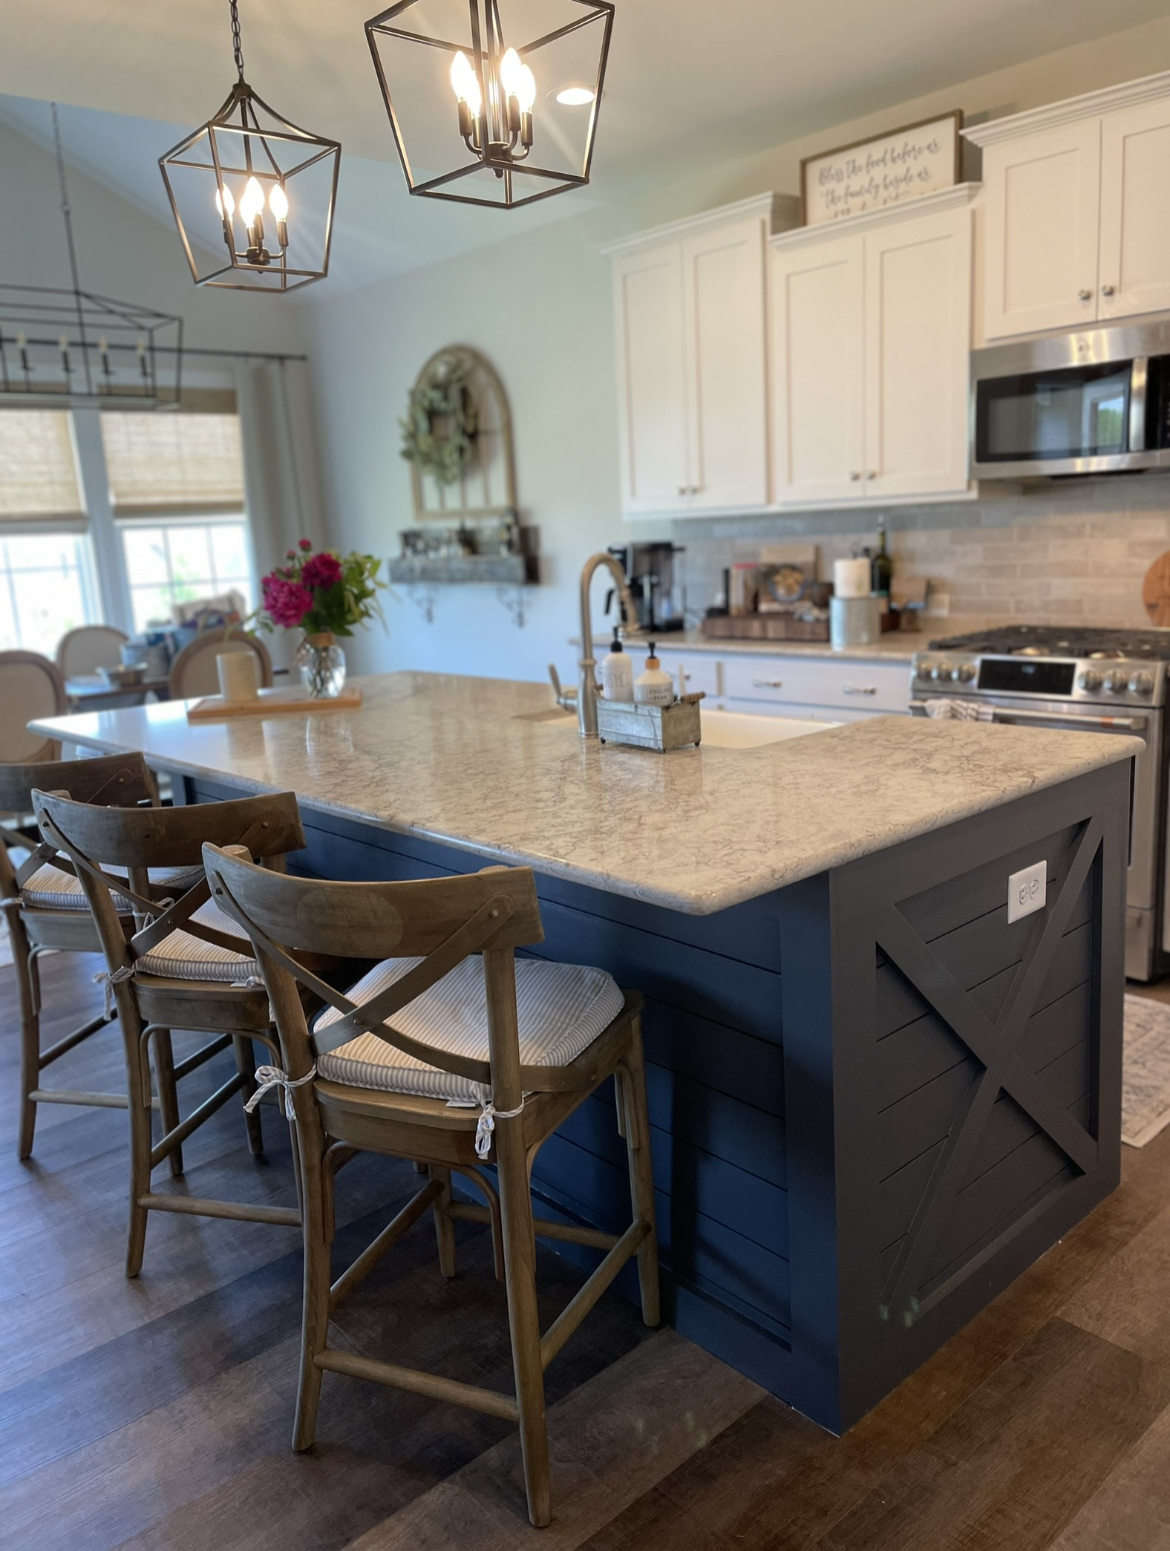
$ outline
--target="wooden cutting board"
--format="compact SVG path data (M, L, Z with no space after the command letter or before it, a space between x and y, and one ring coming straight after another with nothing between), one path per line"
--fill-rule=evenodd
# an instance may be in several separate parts
M1170 627L1170 549L1158 557L1149 568L1143 581L1142 598L1147 614L1154 625L1161 627Z
M344 688L340 695L329 698L309 698L298 688L261 689L256 700L225 702L221 696L208 697L195 702L188 707L186 716L189 723L218 721L250 716L269 716L278 714L311 713L359 708L362 703L362 690L356 686Z

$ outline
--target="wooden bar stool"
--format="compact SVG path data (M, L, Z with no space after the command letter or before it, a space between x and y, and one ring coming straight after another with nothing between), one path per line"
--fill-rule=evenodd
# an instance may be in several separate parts
M126 1108L126 1095L41 1087L41 1072L113 1020L111 1006L47 1048L41 1049L39 958L46 952L102 953L102 947L83 889L70 861L30 829L0 828L0 904L7 919L21 1019L21 1103L17 1150L20 1160L31 1156L38 1104L46 1103ZM83 760L0 765L0 810L19 818L32 813L32 792L41 787L67 792L79 803L125 807L158 803L157 787L140 754L130 753ZM150 876L148 888L154 897L174 896L204 877L200 864L184 868L156 870ZM119 891L113 895L119 932L128 937L134 930L131 902ZM160 1098L164 1119L173 1112L174 1092L165 1062L160 1068L163 1080Z
M294 793L175 808L121 811L88 807L61 796L35 791L33 804L42 835L70 859L92 911L123 1033L130 1113L130 1198L127 1275L133 1278L141 1270L148 1214L154 1210L299 1227L299 1209L164 1193L152 1188L151 1171L167 1157L180 1174L182 1142L234 1095L255 1092L254 1039L278 1053L278 1039L250 944L214 906L205 876L178 900L161 902L144 894L149 868L200 865L203 843L241 844L276 866L305 843ZM229 1046L233 1047L238 1071L182 1120L177 1109L163 1116L164 1133L156 1145L152 1140L147 1051L151 1043L169 1084L181 1079ZM206 1044L175 1066L170 1057L170 1031L177 1028L212 1036ZM127 894L136 914L135 930L128 937L118 924L118 893ZM263 1151L259 1113L246 1114L251 1152ZM127 869L129 883L110 873L111 866Z
M532 870L491 868L474 875L416 882L336 883L275 875L209 844L203 854L215 904L249 933L281 1035L282 1066L257 1075L283 1092L295 1125L303 1189L305 1272L300 1380L293 1443L299 1451L312 1446L323 1371L363 1377L512 1420L520 1426L529 1515L536 1526L550 1522L550 1496L543 1372L629 1259L637 1255L643 1320L658 1324L659 1296L653 1189L638 994L621 992L605 971L514 957L514 949L544 939ZM515 1381L514 1396L330 1347L328 1331L332 1311L428 1207L435 1212L441 1273L456 1273L452 1219L487 1221L500 1233ZM627 1142L633 1222L621 1236L533 1218L529 1178L536 1152L569 1114L610 1077L617 1077L620 1129ZM427 1169L428 1181L348 1269L331 1281L335 1169L363 1149L413 1160ZM607 1251L599 1267L544 1334L539 1331L535 1282L536 1236L583 1244ZM366 958L388 956L342 996L312 973L291 944L322 954ZM470 1178L488 1199L485 1207L451 1200L451 1170ZM308 988L328 1005L309 1031L299 988ZM483 1170L489 1162L497 1165L498 1195Z

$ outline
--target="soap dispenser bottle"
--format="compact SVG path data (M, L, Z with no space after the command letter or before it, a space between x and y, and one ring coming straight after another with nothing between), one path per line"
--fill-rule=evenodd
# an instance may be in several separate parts
M645 671L637 677L634 683L634 698L637 703L661 706L671 705L675 699L673 682L669 674L662 669L661 664L655 653L655 642L650 642Z
M629 702L634 700L633 668L629 655L624 651L618 630L615 627L611 649L601 662L602 697L607 700Z

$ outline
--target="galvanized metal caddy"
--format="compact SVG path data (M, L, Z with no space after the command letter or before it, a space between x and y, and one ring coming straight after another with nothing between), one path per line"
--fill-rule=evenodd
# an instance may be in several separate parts
M701 739L700 696L689 696L664 706L600 699L597 704L598 732L602 742L648 748L664 752L670 749L700 744Z

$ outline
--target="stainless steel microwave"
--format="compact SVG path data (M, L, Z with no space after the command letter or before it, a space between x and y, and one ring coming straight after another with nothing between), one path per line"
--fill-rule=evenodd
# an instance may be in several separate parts
M978 479L1027 479L1062 476L1082 476L1170 468L1170 313L1129 319L1124 325L1051 333L972 352L972 473Z

